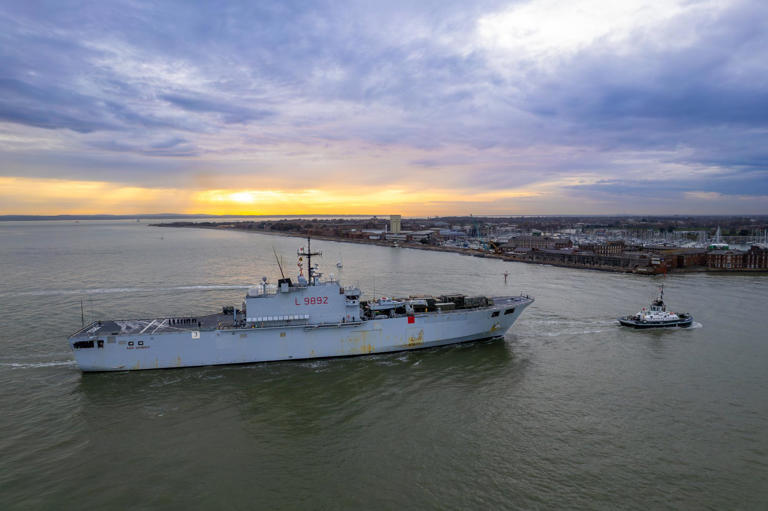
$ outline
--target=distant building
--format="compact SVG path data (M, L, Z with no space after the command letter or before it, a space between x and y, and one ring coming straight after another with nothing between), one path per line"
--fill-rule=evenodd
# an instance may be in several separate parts
M415 241L430 240L434 238L437 234L434 230L422 230L420 231L413 231L409 236L410 240Z
M391 215L390 218L390 232L394 234L399 234L401 231L401 215Z
M437 232L441 238L454 240L459 239L464 239L468 236L465 232L456 230L446 229L442 229Z
M744 262L743 267L746 269L768 269L768 247L763 246L753 245L744 255Z
M622 239L617 241L609 241L605 243L596 243L580 244L579 246L580 250L587 251L591 251L600 256L617 256L622 254L625 250L625 243Z
M645 246L647 250L662 257L665 262L666 269L669 270L680 268L696 266L707 266L707 250L700 248L684 248L676 246L658 245Z
M706 266L707 262L707 255L705 249L682 249L674 254L670 255L670 259L674 261L672 268L679 268L697 266Z
M599 255L592 251L588 251L569 249L562 249L558 250L552 249L516 248L506 254L513 260L559 265L620 271L646 273L658 273L657 265L662 261L652 262L652 254L646 253L629 252L619 255L608 256Z
M753 245L748 251L731 250L712 250L707 253L707 266L709 269L722 270L768 270L768 248L757 245Z
M569 248L572 246L572 242L568 239L534 236L522 236L510 239L509 242L501 247L505 250L520 248L549 249L558 249Z
M713 269L725 270L740 269L743 265L743 253L735 250L713 250L707 253L707 267Z

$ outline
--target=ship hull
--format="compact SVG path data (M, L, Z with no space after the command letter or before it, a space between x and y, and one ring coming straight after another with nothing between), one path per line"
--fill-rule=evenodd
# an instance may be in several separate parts
M75 337L70 339L78 366L85 372L140 370L217 365L354 356L412 350L480 340L503 336L533 299L515 302L513 311L502 305L489 308L362 321L355 323L217 329L207 330L187 330L179 332L122 334L100 337L91 348L75 348Z
M685 328L692 326L693 320L692 316L684 319L668 321L642 321L629 318L619 318L618 321L623 326L639 329L664 328L672 328L676 327Z

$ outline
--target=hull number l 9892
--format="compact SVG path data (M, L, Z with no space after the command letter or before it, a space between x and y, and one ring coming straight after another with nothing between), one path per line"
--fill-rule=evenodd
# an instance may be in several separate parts
M305 297L303 300L303 305L313 305L328 304L328 296L318 296L316 297ZM295 305L302 305L295 297Z

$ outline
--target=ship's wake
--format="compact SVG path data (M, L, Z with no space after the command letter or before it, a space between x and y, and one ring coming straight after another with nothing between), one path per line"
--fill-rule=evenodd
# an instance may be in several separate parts
M207 291L230 290L249 289L250 286L238 285L189 285L185 286L161 287L127 287L105 288L81 289L62 289L40 290L13 292L0 293L0 296L39 296L62 295L86 295L105 294L128 293L147 293L181 291Z
M32 362L25 363L19 362L0 362L0 367L6 367L12 369L32 369L49 367L70 366L76 365L76 360L64 360L62 361Z
M519 324L518 331L520 331L524 328L531 328L535 331L537 336L551 337L593 334L597 334L612 330L619 323L615 320L611 319L592 319L586 318L579 320L560 318L556 319L550 319L528 320Z

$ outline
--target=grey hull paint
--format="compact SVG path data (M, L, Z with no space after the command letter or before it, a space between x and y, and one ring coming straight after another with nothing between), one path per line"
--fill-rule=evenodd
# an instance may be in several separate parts
M189 330L178 332L120 334L105 336L91 336L87 338L94 341L94 348L74 349L75 343L86 338L84 330L69 338L78 364L83 372L121 371L236 364L286 360L299 360L366 355L428 348L503 336L533 299L521 297L494 298L494 305L490 307L437 314L433 313L414 316L412 324L407 317L370 320L349 324L299 325L233 329ZM515 307L514 313L504 314L510 307ZM492 316L498 310L499 316Z

